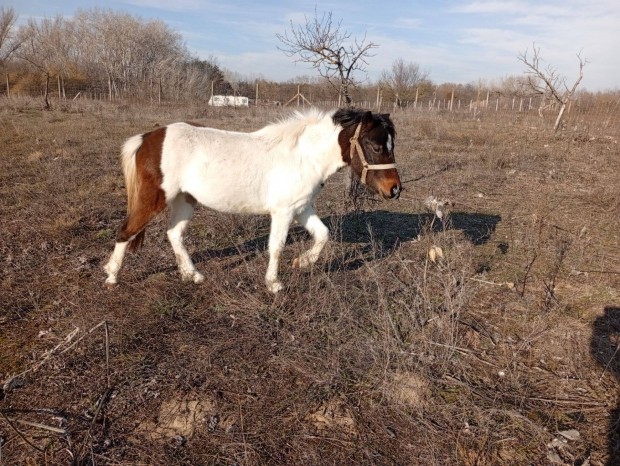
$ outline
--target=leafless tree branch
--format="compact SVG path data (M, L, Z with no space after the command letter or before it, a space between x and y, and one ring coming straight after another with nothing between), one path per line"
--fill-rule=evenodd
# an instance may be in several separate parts
M570 90L566 82L566 78L558 73L557 69L549 64L543 68L540 52L540 48L533 44L532 51L532 56L528 58L528 51L519 54L517 59L525 65L528 85L534 92L543 96L543 102L550 101L559 104L560 110L554 126L554 130L558 129L563 114L567 105L574 94L583 77L583 70L588 61L581 57L581 52L577 54L579 62L579 73L578 77ZM563 92L560 87L564 87Z
M390 70L385 70L382 74L380 82L381 87L388 92L388 97L394 100L395 105L400 105L402 100L412 100L416 92L416 88L428 80L428 72L422 71L417 63L410 62L406 62L401 58L394 61Z
M5 9L3 6L0 10L0 66L3 66L8 59L19 49L21 43L13 33L17 17L15 11L11 8Z
M353 75L358 71L364 72L368 63L367 59L372 56L371 50L379 46L372 42L367 42L366 35L362 40L354 39L351 44L351 33L342 30L341 21L334 23L331 12L323 13L320 17L316 10L313 18L305 17L305 24L295 25L291 20L289 29L283 34L275 34L282 45L277 48L290 57L297 57L295 61L310 64L322 76L339 89L340 94L348 105L351 101L348 88L354 84Z

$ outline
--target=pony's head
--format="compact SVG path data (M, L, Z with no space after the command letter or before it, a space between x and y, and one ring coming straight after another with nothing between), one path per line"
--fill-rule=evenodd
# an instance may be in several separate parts
M402 189L400 178L395 166L394 149L396 130L388 114L374 114L370 111L351 109L341 109L334 112L333 119L334 123L342 127L338 139L342 154L343 161L348 164L356 175L360 178L361 182L386 199L398 198Z

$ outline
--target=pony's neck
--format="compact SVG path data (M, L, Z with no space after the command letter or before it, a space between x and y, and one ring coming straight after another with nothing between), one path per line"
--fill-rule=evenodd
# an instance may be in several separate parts
M325 182L328 178L347 165L342 158L341 150L338 140L338 136L342 128L332 122L331 115L327 115L321 122L315 125L309 126L300 138L299 145L304 153L304 158L309 162L312 170L316 172L319 178L319 182Z

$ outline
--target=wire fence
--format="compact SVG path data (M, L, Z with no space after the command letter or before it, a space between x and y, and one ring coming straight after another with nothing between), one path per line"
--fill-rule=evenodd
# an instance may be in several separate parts
M354 100L352 106L384 112L410 112L419 114L450 115L461 118L481 119L496 118L511 118L525 121L536 126L553 127L560 109L558 104L549 101L540 96L508 96L490 92L480 92L476 94L485 98L468 99L451 96L447 98L430 97L394 102L385 101L381 97L381 93L376 87L367 89L359 94L378 97L372 100ZM583 136L620 138L620 96L616 93L594 95L583 92L568 103L561 119L560 130L577 132ZM119 97L112 97L107 89L92 87L63 88L51 86L47 95L51 104L62 102L81 101L94 101L143 104L147 103L161 105L179 105L187 103L188 99L179 99L167 98L166 94L156 93L149 95L124 94ZM324 93L319 94L314 92L303 94L298 85L296 95L290 85L282 85L281 88L271 88L268 97L258 99L251 95L240 108L273 106L335 108L342 106L342 102L336 99L321 99ZM11 91L9 96L6 95L6 85L0 84L0 96L11 97L21 97L44 98L44 89L39 86ZM206 91L190 101L194 105L210 106L210 92Z
M539 97L496 96L485 100L461 99L420 99L416 101L402 101L398 103L375 101L353 101L353 106L384 112L406 112L420 114L453 116L459 118L484 119L494 118L501 119L512 118L535 126L553 128L560 111L560 106ZM578 132L580 137L595 136L610 137L617 141L620 137L620 98L606 99L576 98L568 103L560 121L558 130ZM312 105L324 108L335 108L339 106L339 100L312 101ZM305 102L300 102L298 106L307 106Z

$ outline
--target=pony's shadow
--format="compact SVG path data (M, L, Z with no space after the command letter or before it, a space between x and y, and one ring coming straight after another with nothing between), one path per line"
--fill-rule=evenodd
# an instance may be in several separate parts
M458 230L462 231L466 239L475 245L482 245L489 241L501 219L499 215L459 212L452 212L444 222L430 213L418 214L395 212L379 210L371 212L345 214L344 216L333 216L323 219L333 233L333 239L345 243L362 244L361 250L349 253L351 256L326 265L328 269L339 268L347 270L353 270L359 268L366 262L385 257L400 247L402 243L416 239L428 231L439 232L445 230Z
M595 319L590 342L591 355L599 362L604 371L611 374L620 381L620 307L614 306L609 306L605 308L603 315ZM607 431L608 439L608 457L607 466L620 465L620 404L610 413L610 418Z
M460 230L473 245L482 245L489 241L501 219L499 215L459 212L452 212L444 223L432 214L413 214L380 210L369 212L356 212L325 217L321 220L330 228L330 239L336 242L362 245L355 252L346 252L346 257L326 265L328 269L340 269L353 270L362 266L365 262L382 258L394 251L403 243L417 238L425 231ZM269 235L262 235L239 244L220 249L207 249L195 254L192 258L198 262L205 261L211 258L227 258L231 256L240 257L227 266L232 267L267 250ZM287 244L309 239L303 227L295 226L291 230L287 240Z
M475 213L454 212L449 215L447 220L443 222L432 214L413 214L379 210L365 213L352 213L341 216L333 216L323 219L325 223L333 227L341 223L341 241L348 243L364 243L372 241L379 242L383 248L392 249L400 243L415 239L427 228L436 232L444 230L461 230L467 239L475 245L480 245L485 243L489 240L501 218L501 216Z

